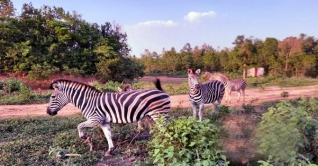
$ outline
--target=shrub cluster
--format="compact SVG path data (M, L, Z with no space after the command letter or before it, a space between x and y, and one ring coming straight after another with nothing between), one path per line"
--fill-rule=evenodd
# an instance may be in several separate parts
M278 165L284 164L291 165L306 165L313 161L317 155L317 131L318 121L312 117L312 113L316 113L318 110L317 100L313 99L302 99L295 105L288 101L282 101L274 107L269 108L267 113L263 114L261 122L257 130L256 139L259 146L258 151L261 154L268 157L269 161L260 161L263 165L264 163Z
M219 127L210 122L210 120L206 119L201 122L193 117L182 117L168 123L165 127L162 125L157 125L152 131L153 134L152 139L149 143L149 147L153 147L150 151L150 156L153 160L153 163L157 165L224 165L228 165L229 163L226 158L223 154L221 146L220 131Z

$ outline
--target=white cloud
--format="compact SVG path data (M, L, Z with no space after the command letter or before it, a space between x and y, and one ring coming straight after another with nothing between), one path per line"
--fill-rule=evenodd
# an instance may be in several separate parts
M132 54L138 56L142 53L143 53L145 49L149 49L151 51L157 51L157 53L161 53L163 47L164 48L169 48L169 49L173 46L174 46L172 38L178 33L180 26L179 24L171 20L165 21L155 20L153 21L148 21L140 23L133 25L129 25L124 27L124 31L127 33L128 37L128 42L132 49Z
M135 26L176 26L177 24L177 23L171 20L166 21L156 20L151 20L153 21L148 21L140 23L139 23Z
M216 16L216 12L212 11L204 12L203 13L197 12L192 12L194 11L190 12L185 16L184 15L184 20L186 20L190 22L197 22L201 20L203 18L211 18Z

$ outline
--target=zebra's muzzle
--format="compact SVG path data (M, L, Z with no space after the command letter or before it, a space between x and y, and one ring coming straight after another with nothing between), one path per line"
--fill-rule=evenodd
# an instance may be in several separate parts
M52 116L56 115L57 113L57 111L52 111L49 106L47 109L47 114L51 115Z
M197 83L194 87L195 92L198 92L200 89L200 85L198 84Z

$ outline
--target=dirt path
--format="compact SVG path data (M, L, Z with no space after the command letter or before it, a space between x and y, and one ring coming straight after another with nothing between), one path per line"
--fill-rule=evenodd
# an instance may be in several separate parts
M267 87L261 92L259 88L247 89L246 94L245 103L247 104L251 102L256 105L267 101L271 101L283 99L280 94L285 91L289 93L289 97L286 99L292 99L300 97L318 97L318 85L313 85L313 86L281 88L277 86ZM0 105L0 118L13 118L25 116L48 116L46 113L46 108L47 104L34 104L30 105ZM176 95L171 97L172 107L181 107L186 108L191 106L188 99L188 95ZM58 115L63 116L73 115L76 114L81 114L80 110L75 107L71 104L66 105L61 111L59 111ZM234 107L238 107L242 106L243 102L236 102L237 94L233 92L231 96L233 102L229 103L224 103L224 99L222 104ZM212 104L208 104L207 107Z

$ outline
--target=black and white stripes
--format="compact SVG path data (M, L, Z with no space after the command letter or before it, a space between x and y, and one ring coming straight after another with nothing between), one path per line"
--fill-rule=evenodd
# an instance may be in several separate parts
M242 93L243 97L243 101L245 101L245 94L246 84L247 84L245 80L240 78L234 79L230 79L230 77L224 74L217 72L216 73L204 72L205 73L201 76L207 78L210 80L216 80L220 81L224 84L226 92L226 102L230 102L231 100L231 92L233 91L237 91L238 95L237 101L239 101Z
M92 127L99 124L103 130L109 146L108 150L105 155L109 155L114 146L111 136L109 123L130 123L137 122L147 115L156 121L161 115L166 115L170 110L170 99L169 95L162 91L158 90L145 90L131 91L124 93L107 93L98 91L94 87L77 82L66 80L56 80L51 85L51 87L54 91L51 96L47 112L50 115L56 115L58 111L62 109L64 106L70 102L82 111L83 116L88 120L78 125L79 136L82 138L86 138L81 128L88 127Z
M190 90L189 94L189 98L190 102L193 112L193 116L196 116L196 108L198 104L199 106L199 120L202 120L202 112L204 109L204 104L211 103L215 104L216 100L220 105L225 91L225 88L222 82L216 80L212 81L209 81L201 84L198 79L199 79L200 69L198 69L195 71L192 69L188 69L188 82Z

